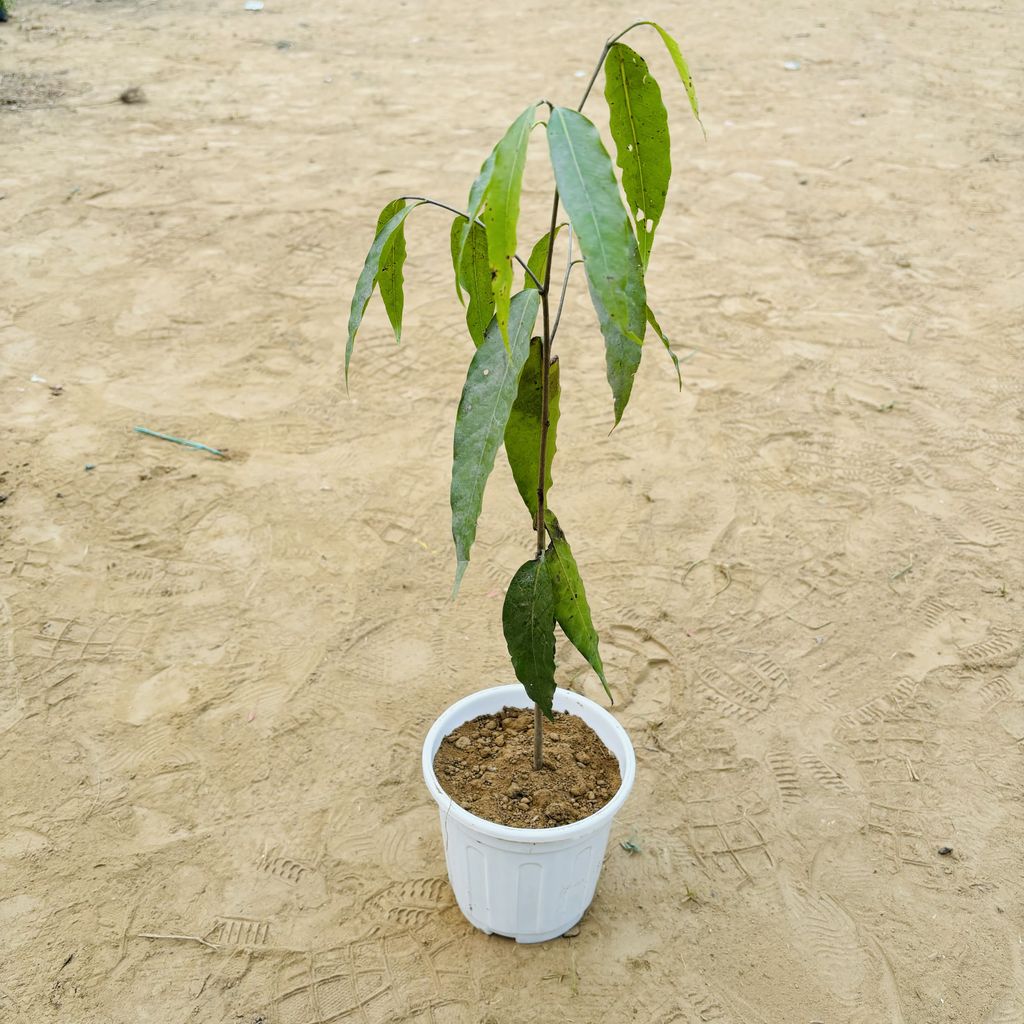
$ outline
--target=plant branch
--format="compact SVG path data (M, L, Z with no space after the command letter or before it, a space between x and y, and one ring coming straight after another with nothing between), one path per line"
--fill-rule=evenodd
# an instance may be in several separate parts
M400 196L399 199L403 201L418 202L440 208L459 216L469 219L467 213L449 205L426 197L416 196ZM514 254L514 258L533 281L538 289L542 289L542 283L525 262L518 254ZM483 227L486 227L480 219L476 218L473 222Z
M573 237L570 225L569 230L567 260L558 305L552 330L552 343L556 337L566 297L570 274L573 267L578 264L584 262L582 259L572 260L572 247Z
M606 41L591 77L587 85L583 96L577 109L580 113L590 94L606 58L612 46L626 34L634 28L646 24L646 22L641 21L633 23L616 35Z

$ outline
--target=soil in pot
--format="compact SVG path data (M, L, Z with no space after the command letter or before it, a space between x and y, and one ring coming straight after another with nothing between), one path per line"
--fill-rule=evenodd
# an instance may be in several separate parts
M621 784L618 762L593 730L580 718L568 712L556 712L554 722L544 722L544 766L539 772L533 769L533 710L507 707L497 714L483 715L461 725L445 738L434 757L433 767L440 786L455 802L475 815L500 824L525 828L546 828L572 823L592 815L612 798Z

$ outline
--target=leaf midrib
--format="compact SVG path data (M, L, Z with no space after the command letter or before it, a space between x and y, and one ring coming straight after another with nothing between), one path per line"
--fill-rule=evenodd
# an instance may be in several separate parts
M633 140L633 151L635 168L639 181L639 191L643 204L640 208L649 216L645 179L642 161L640 157L640 143L636 130L630 93L625 72L625 61L621 51L617 55L619 59L619 67L622 84L622 89L628 113L628 123ZM641 224L634 211L632 211L637 227L639 236L641 232L646 241L647 237L652 235L656 225L652 217L652 230L648 232L645 225ZM646 253L644 260L646 264Z
M583 195L587 202L589 212L601 251L601 261L607 276L608 262L601 230L597 219L595 207L585 186L585 179L577 159L575 149L569 133L565 125L564 112L556 111L562 124L562 131L580 183Z

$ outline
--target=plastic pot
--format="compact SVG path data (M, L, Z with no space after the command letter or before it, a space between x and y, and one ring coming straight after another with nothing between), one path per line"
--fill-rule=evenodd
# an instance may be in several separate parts
M497 686L471 695L450 706L434 723L423 742L422 767L427 787L438 805L449 878L462 914L478 929L514 938L519 943L541 942L560 936L578 922L593 900L613 819L629 795L635 776L635 753L626 732L606 710L584 696L558 688L552 707L578 715L593 729L618 761L622 784L609 802L594 814L575 823L548 828L518 828L488 821L460 807L440 786L433 769L434 756L447 735L464 722L508 707L533 707L521 684Z

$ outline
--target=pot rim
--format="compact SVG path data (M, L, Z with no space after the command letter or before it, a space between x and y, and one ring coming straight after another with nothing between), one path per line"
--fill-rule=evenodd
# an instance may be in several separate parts
M622 756L611 750L619 763L621 784L610 801L594 813L576 822L547 828L525 828L500 824L478 816L459 805L441 786L433 770L433 756L448 733L481 712L459 717L467 705L483 696L500 697L500 706L529 707L533 705L520 683L496 686L473 692L451 705L436 718L425 738L422 750L422 770L428 790L444 814L453 816L465 826L492 838L527 845L549 844L577 838L584 834L609 825L627 798L634 784L636 763L633 746L624 728L605 708L581 694L559 687L554 698L555 710L576 712L583 709L600 718L620 742Z

